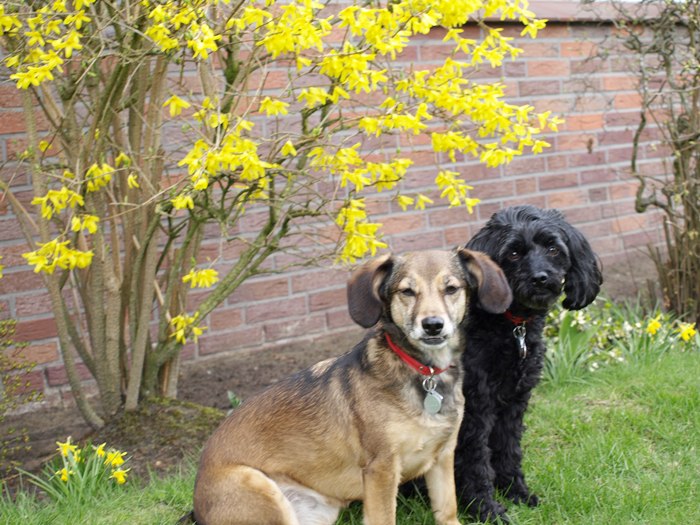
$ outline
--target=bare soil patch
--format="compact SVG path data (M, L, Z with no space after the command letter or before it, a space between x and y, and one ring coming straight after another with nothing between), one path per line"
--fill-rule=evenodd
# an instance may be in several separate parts
M6 436L9 428L23 428L29 438L26 449L16 451L9 457L25 470L37 471L56 454L56 441L64 441L69 436L76 441L99 443L106 442L110 446L128 452L134 479L147 480L149 475L159 475L172 469L188 458L196 459L203 444L231 407L227 391L244 400L290 374L303 369L318 361L344 353L361 339L361 331L351 331L318 340L291 344L258 351L241 351L184 366L179 381L178 400L151 400L134 413L125 414L107 424L104 428L94 431L87 426L76 409L47 408L7 418L0 426L0 435ZM11 486L17 475L11 474L7 480Z

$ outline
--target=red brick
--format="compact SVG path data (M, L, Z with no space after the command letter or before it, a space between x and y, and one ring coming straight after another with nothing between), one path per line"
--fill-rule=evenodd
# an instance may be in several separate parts
M538 39L542 40L549 39L566 39L571 37L571 29L569 25L550 21L547 24L545 28L538 33ZM540 13L539 16L546 17L546 13Z
M316 333L321 333L326 327L324 314L317 314L304 316L293 320L288 320L284 322L274 322L266 323L264 328L265 338L266 342L278 341L284 339L297 338Z
M649 226L646 216L641 214L636 215L630 215L622 217L619 217L612 222L612 231L616 233L628 233L647 229Z
M525 77L527 76L527 67L526 62L520 61L518 62L507 62L503 65L503 69L504 75L507 79L511 79ZM510 91L510 82L507 86L506 92Z
M604 117L603 113L594 113L596 114L574 115L568 115L565 122L562 126L562 131L600 130L604 124Z
M617 179L614 171L606 168L604 165L596 169L586 170L581 173L581 183L585 185L601 183L608 183Z
M458 224L463 223L469 220L467 208L461 206L459 207L448 207L432 209L429 212L429 224L431 228L441 228Z
M391 252L392 251L400 253L402 252L431 249L439 249L446 248L442 234L438 232L434 232L429 234L425 233L420 235L396 236L389 240Z
M23 104L21 95L22 91L18 89L13 85L9 84L0 84L0 108L22 108Z
M596 143L596 136L592 134L587 134L577 133L572 135L559 135L556 140L556 151L563 151L588 150L595 147Z
M621 127L636 128L640 120L640 116L638 111L620 112L612 112L605 115L605 127Z
M307 314L307 300L305 296L295 297L277 300L273 302L255 303L246 308L245 317L246 324L256 324L275 319L286 319Z
M473 236L472 229L467 225L460 224L454 227L448 227L443 229L443 233L447 247L456 246L462 246Z
M581 190L572 190L570 191L564 191L548 194L546 196L547 206L553 208L564 209L585 204L588 202L587 193Z
M588 190L588 197L591 202L606 202L609 198L609 194L607 188L602 187L600 188L592 188Z
M560 44L561 56L570 57L589 57L597 55L598 46L596 42L589 40L579 40L573 41L563 42Z
M309 294L309 311L312 312L323 311L346 304L347 300L347 296L346 287L341 287L343 288L332 289Z
M32 370L32 371L15 374L13 383L16 385L15 393L23 395L30 394L36 392L41 393L44 389L44 378L42 372L38 370Z
M221 308L221 307L214 310L209 316L209 322L208 324L209 330L214 332L222 330L229 330L243 324L243 317L242 308Z
M550 77L559 78L568 77L570 73L570 65L568 61L562 60L527 60L527 67L528 77Z
M517 47L521 48L524 52L520 56L524 58L537 57L558 57L560 53L560 49L561 43L554 41L541 41L537 40L535 41L527 41L520 43L519 42Z
M555 80L544 82L537 80L518 81L518 94L522 97L532 96L553 95L561 93L561 87L560 82Z
M545 175L538 177L540 191L565 188L576 186L578 182L578 174L575 172L566 172L568 173L563 173L551 175Z
M55 319L51 318L28 321L20 320L17 324L16 329L15 340L20 341L32 341L51 338L57 336L57 328Z
M382 232L388 235L396 233L403 233L411 231L419 231L424 229L426 224L426 214L419 211L417 212L400 212L393 216L382 218Z
M637 189L637 183L633 181L625 183L619 183L611 186L610 189L611 198L614 200L623 200L626 198L631 198L635 196Z
M302 274L293 276L291 281L292 293L296 293L319 290L330 287L344 286L349 276L348 270L342 269L329 269L327 270L305 270Z
M575 154L570 157L570 167L604 166L606 165L606 159L605 152L597 149L591 149L593 150L586 153Z
M638 80L634 77L630 75L618 75L616 76L610 76L602 79L602 86L605 91L632 91L636 90Z
M546 171L555 171L563 169L568 167L568 163L569 155L548 155L546 158Z
M425 68L425 62L441 62L452 55L455 47L454 42L438 43L433 42L429 45L423 45L418 48L418 58L420 66L416 66L419 68Z
M511 163L507 165L505 169L507 176L523 175L528 174L536 174L545 171L546 160L544 156L528 154L520 157L515 157Z
M604 96L597 94L582 94L577 96L571 108L572 111L568 114L575 113L580 113L603 112L608 110L609 100Z
M199 354L203 356L223 352L230 351L234 349L260 346L263 342L263 327L257 326L247 327L237 330L214 334L206 334L199 337Z
M614 108L619 110L622 109L637 109L637 110L641 107L641 103L642 99L640 93L620 93L614 95L613 102Z
M68 384L68 377L64 365L59 366L46 368L46 378L49 386L54 387ZM76 364L77 373L81 380L87 380L93 377L84 363L80 362Z
M516 193L519 196L531 194L537 191L537 183L538 179L535 176L523 179L519 179L515 181Z
M19 362L29 363L36 365L45 364L58 360L60 356L57 343L33 343L17 351L11 352L11 358Z
M260 280L249 280L240 285L238 289L233 293L229 299L229 304L234 304L239 302L261 300L287 296L289 292L289 279L285 277Z
M326 321L329 329L334 331L340 329L354 326L358 327L351 318L347 309L347 308L340 310L336 310L328 312ZM357 341L361 340L362 333L358 331Z
M471 197L475 197L484 200L497 198L511 196L516 194L513 181L511 180L480 182L476 182L473 184L474 188L470 193Z
M622 236L623 243L625 250L629 250L635 248L647 247L651 244L658 242L658 238L655 234L655 232L634 232L636 233L627 234Z

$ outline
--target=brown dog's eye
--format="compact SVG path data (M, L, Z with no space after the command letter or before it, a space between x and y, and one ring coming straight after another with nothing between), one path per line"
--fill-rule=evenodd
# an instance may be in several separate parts
M445 294L448 295L453 295L457 293L459 289L458 287L452 285L445 287Z
M416 294L415 291L409 288L407 288L405 289L400 290L400 291L401 294L407 297L415 297Z

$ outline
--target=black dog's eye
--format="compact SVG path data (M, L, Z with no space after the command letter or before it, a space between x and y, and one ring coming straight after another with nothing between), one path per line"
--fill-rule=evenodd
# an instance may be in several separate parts
M409 288L405 288L405 289L400 290L400 293L405 296L408 297L415 297L416 294L414 290Z
M548 247L547 251L548 255L553 256L557 256L560 252L558 248L556 246L552 245Z
M459 289L457 286L450 285L445 288L445 294L448 295L453 295L457 293Z
M516 261L520 259L521 257L521 253L516 250L512 250L508 255L508 259L512 261Z

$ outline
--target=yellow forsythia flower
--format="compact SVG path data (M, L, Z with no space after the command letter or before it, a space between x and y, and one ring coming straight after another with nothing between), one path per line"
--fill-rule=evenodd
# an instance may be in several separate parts
M140 187L139 183L138 182L138 177L135 173L131 173L127 178L127 184L129 188L134 189L139 189Z
M208 269L198 270L192 269L189 273L182 277L182 282L186 284L189 282L191 288L206 288L211 286L219 280L217 271L213 269Z
M284 145L281 150L281 154L287 156L291 156L293 157L297 155L297 151L294 146L292 142L288 140Z
M191 196L187 195L179 195L171 199L172 204L175 209L186 209L184 208L193 209L194 207L194 202Z
M415 200L412 198L404 195L400 195L397 197L397 201L402 210L405 211L407 210L408 206L413 205Z
M267 116L286 115L288 114L288 110L289 104L280 100L275 100L268 97L266 97L261 101L260 108L261 111L266 113Z
M123 152L120 152L118 156L115 159L115 165L118 167L122 166L128 167L130 166L132 161L131 161L130 157Z
M186 314L180 315L175 317L171 320L171 324L174 330L173 334L171 334L171 337L175 337L176 341L182 344L187 343L187 331L190 330L194 337L194 341L196 342L198 337L201 335L206 327L193 326L198 317L198 312L193 317Z
M192 105L188 102L173 94L163 105L163 107L168 107L169 109L170 116L173 117L181 114L183 109L189 108Z

